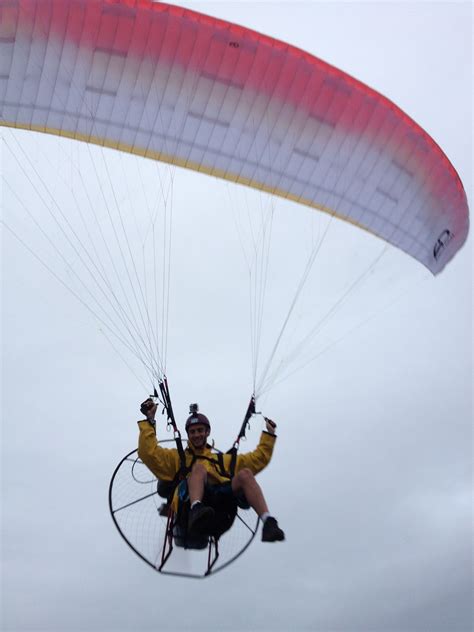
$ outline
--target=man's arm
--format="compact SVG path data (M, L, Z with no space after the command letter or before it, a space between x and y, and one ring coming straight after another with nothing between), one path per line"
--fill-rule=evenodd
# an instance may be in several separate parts
M152 472L156 477L162 480L173 480L180 467L179 458L177 450L162 448L158 443L156 438L155 423L154 418L157 407L152 400L148 400L141 405L141 412L146 415L147 419L138 421L140 434L138 444L138 455L143 462Z
M276 439L275 431L276 425L272 420L265 418L267 430L262 432L259 443L256 448L256 449L250 452L238 455L236 466L236 473L243 468L249 468L253 474L257 474L266 467L271 460Z

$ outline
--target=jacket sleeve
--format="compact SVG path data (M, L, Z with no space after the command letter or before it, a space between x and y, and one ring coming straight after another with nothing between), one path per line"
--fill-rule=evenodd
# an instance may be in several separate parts
M236 473L243 468L249 468L253 474L257 474L267 466L271 459L276 438L276 436L267 432L263 431L256 449L250 452L238 455L235 470Z
M139 430L138 455L143 462L157 478L164 480L172 480L180 468L179 456L176 449L171 449L163 448L158 444L154 427L148 421L144 420L138 422Z

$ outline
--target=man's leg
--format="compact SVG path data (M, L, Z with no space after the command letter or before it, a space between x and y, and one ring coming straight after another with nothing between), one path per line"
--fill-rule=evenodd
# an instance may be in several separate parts
M276 520L269 512L268 507L261 488L257 482L252 472L248 469L244 468L232 479L232 489L235 494L243 493L248 503L256 512L263 522L262 537L262 541L274 542L275 541L281 541L285 539L284 532L280 529Z
M252 472L248 469L242 469L232 480L232 490L234 494L243 493L248 503L256 512L259 517L267 513L268 513L268 507L261 488L257 482Z
M187 479L188 491L191 507L195 501L202 501L204 493L204 489L207 479L207 472L205 468L202 464L196 462L193 466L190 474Z
M188 527L189 531L204 535L208 533L211 527L214 517L214 510L210 507L203 505L202 500L207 479L207 472L204 466L199 463L195 463L192 468L191 472L187 479L188 492L189 496L190 508Z

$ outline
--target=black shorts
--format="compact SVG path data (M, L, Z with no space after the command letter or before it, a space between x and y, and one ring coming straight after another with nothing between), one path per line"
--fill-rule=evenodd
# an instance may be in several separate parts
M244 494L234 494L230 482L212 485L206 484L203 500L203 503L212 507L218 511L220 506L230 503L234 503L239 507L243 509L248 509L250 506Z
M238 508L248 509L250 506L243 494L234 495L230 482L226 483L213 485L206 484L202 503L213 508L215 512L212 529L210 535L218 537L230 529L235 519ZM179 486L178 492L181 503L185 503L187 511L181 512L186 516L189 510L189 499L187 485L187 481L182 481Z

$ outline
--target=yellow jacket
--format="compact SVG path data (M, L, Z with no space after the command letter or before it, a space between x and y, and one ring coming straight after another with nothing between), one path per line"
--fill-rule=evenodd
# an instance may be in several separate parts
M172 481L178 472L181 465L177 448L163 448L158 444L154 427L148 421L144 420L138 422L140 432L138 447L138 456L157 478L166 481ZM245 468L250 469L254 475L258 473L271 461L276 436L263 430L258 446L253 451L237 455L235 467L235 473ZM195 455L200 463L205 467L208 473L208 484L215 484L229 482L230 476L222 476L217 456L209 445L199 451L188 447L185 450L186 466L191 466ZM225 473L229 473L231 458L231 454L222 454ZM173 508L176 509L176 494L173 503Z

